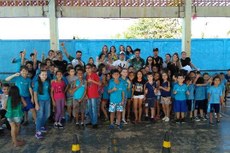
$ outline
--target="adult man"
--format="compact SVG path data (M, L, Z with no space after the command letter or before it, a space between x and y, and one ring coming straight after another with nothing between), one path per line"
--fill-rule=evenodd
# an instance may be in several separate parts
M57 60L52 61L54 62L54 66L55 64L64 74L66 72L67 64L68 64L66 60L63 60L63 56L61 51L58 51L57 54Z
M134 50L135 56L130 62L130 65L134 67L135 71L137 71L141 69L144 65L145 64L144 59L140 57L140 51L142 51L138 48Z
M76 58L75 58L70 55L69 54L66 49L65 46L65 45L63 42L61 45L66 56L73 66L74 67L77 65L82 65L80 66L85 67L85 63L83 62L81 58L82 56L82 52L80 50L76 51Z
M154 48L153 51L153 65L157 67L159 72L162 67L163 61L162 57L158 56L159 52L159 49L158 48Z
M123 51L121 51L119 57L119 59L114 62L113 63L113 67L114 65L117 69L119 67L124 68L128 68L128 63L129 62L125 61L125 52Z
M182 67L182 69L189 71L190 71L193 69L199 70L194 66L196 65L192 64L190 57L187 57L187 55L185 51L184 50L181 54L181 59L180 59Z

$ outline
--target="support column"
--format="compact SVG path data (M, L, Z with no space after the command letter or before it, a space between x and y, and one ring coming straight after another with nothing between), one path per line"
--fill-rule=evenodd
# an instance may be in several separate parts
M188 54L186 55L189 56L191 55L191 25L192 9L192 0L187 0L183 1L185 2L185 17L183 18L182 27L182 51L184 51Z
M50 49L57 50L59 50L59 43L58 28L58 21L56 11L56 0L50 0L49 3L49 14L50 30Z

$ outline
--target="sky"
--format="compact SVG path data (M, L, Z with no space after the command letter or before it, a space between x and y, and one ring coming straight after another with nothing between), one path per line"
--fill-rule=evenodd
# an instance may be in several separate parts
M75 36L84 39L109 39L114 38L116 34L125 32L133 23L137 22L137 19L114 19L92 18L58 18L59 34L59 39L71 39ZM0 26L1 24L0 33L0 39L49 39L49 18L0 18ZM227 35L228 31L230 31L230 18L197 18L192 20L192 38L229 38L230 35Z

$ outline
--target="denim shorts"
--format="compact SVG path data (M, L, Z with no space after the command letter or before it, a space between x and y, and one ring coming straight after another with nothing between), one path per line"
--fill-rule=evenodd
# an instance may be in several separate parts
M27 106L23 108L23 111L29 111L30 109L34 109L35 107L35 105L31 102L31 98L29 97L23 97L26 102Z
M14 117L12 118L7 118L8 122L11 123L19 123L17 124L21 123L22 119L22 117Z
M110 103L109 108L109 112L117 112L115 111L120 112L122 112L124 108L123 107L121 104L121 103L116 104L112 103Z

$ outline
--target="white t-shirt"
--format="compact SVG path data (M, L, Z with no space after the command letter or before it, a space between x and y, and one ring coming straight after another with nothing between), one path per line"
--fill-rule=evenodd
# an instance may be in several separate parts
M125 61L117 60L113 62L113 66L118 67L119 66L123 68L128 68L128 62L124 60Z
M0 94L1 99L0 100L0 110L4 108L5 108L8 97L8 95L2 94Z

